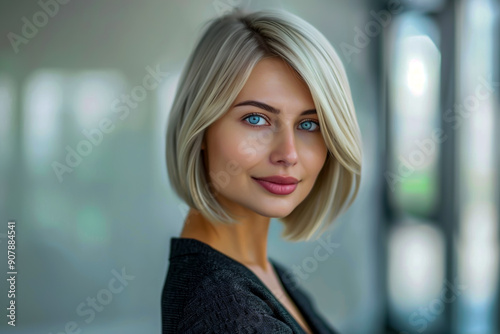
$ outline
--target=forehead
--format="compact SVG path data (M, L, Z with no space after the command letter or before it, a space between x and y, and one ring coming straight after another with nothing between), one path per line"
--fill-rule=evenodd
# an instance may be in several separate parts
M258 62L253 69L244 86L237 97L236 102L240 101L243 99L256 98L265 99L270 102L281 98L290 99L301 104L308 104L312 103L312 99L309 88L297 72L285 61L277 57L266 58Z

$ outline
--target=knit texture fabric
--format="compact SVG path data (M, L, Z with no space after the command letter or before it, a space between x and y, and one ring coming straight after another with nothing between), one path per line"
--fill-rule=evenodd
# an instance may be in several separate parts
M162 321L162 334L197 333L245 333L269 333L304 334L303 329L260 279L249 269L242 264L197 239L172 237L170 243L169 265L163 289L161 301ZM268 258L286 291L297 307L314 333L321 334L339 334L318 312L309 294L300 287L292 273L285 270L284 266L271 258Z

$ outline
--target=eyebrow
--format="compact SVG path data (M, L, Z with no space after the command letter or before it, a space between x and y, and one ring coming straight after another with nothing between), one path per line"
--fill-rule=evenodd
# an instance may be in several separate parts
M281 111L278 109L265 103L253 100L246 100L235 105L234 107L248 105L256 107L278 115ZM317 114L316 108L303 111L300 115L300 116L305 115Z

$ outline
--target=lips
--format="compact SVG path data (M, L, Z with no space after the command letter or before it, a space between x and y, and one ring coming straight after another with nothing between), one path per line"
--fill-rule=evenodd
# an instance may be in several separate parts
M274 177L258 178L253 178L256 182L260 184L264 189L273 194L278 195L286 195L290 194L295 190L297 186L298 180L292 177L284 177L272 176ZM268 181L270 180L278 181L276 182Z
M255 178L253 179L261 180L274 183L277 184L287 185L291 184L295 184L299 182L296 178L288 176L271 176L269 177L263 177Z

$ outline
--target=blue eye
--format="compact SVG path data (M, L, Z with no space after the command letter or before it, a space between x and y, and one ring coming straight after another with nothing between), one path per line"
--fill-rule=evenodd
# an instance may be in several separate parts
M266 119L262 116L259 114L251 114L243 118L244 121L251 126L256 127L260 127L264 125L265 125ZM319 123L313 120L306 120L299 124L302 126L302 130L308 131L309 132L313 132L318 131L319 127ZM261 120L265 122L260 124L259 124L259 120Z
M315 129L319 128L319 126L316 122L312 121L304 121L306 122L302 122L301 125L307 124L306 125L308 126L305 126L304 130L315 131ZM317 127L312 129L314 130L311 130L311 127L313 127L315 126Z
M244 119L249 121L251 125L258 125L258 123L259 119L263 119L263 117L259 115L250 115Z

